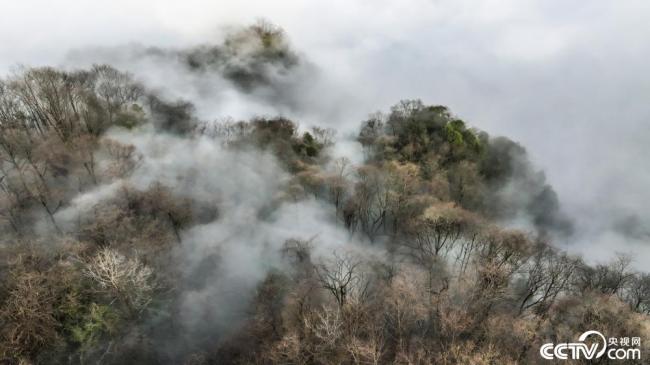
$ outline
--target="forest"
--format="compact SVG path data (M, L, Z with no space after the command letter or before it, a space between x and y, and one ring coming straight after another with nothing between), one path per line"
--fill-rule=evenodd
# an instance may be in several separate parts
M631 269L632 257L621 255L598 265L567 253L553 243L560 237L570 240L573 227L552 187L518 142L471 127L445 107L406 99L359 122L355 139L363 156L344 156L337 147L343 137L325 124L311 127L281 115L256 117L249 120L203 120L190 100L176 100L148 87L131 74L106 64L83 69L25 67L0 81L0 364L474 364L613 363L606 359L551 361L540 358L541 344L573 341L586 330L597 330L611 337L641 337L642 360L650 355L650 275ZM290 73L302 61L279 28L258 23L230 34L221 44L183 50L143 49L142 56L172 58L192 73L217 73L245 94L261 87L276 96L285 85L274 84L276 74Z

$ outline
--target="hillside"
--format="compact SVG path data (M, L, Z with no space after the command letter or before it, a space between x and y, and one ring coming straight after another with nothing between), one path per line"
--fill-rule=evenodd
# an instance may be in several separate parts
M283 116L261 116L250 120L217 122L198 118L191 101L173 100L107 64L85 69L26 68L0 81L0 363L15 364L527 364L544 363L538 349L546 342L571 342L586 330L597 330L611 337L649 337L650 275L629 269L630 258L623 256L595 267L553 246L554 238L571 239L572 226L551 186L529 160L523 145L473 128L445 107L408 99L359 123L357 141L362 146L363 156L343 156L337 145L343 137L325 126L308 128ZM181 51L146 50L157 57L173 57L194 72L217 72L245 93L260 87L277 90L268 67L288 73L300 61L277 28L257 25L234 34L222 44ZM643 341L643 358L650 355Z

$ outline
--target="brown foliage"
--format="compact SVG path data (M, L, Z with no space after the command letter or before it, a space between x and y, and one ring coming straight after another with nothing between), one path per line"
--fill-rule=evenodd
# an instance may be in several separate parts
M2 325L0 351L5 357L12 358L30 357L47 348L55 345L59 338L57 331L58 323L55 318L55 295L46 274L35 272L24 272L13 276L14 284L10 290L0 310L0 321Z

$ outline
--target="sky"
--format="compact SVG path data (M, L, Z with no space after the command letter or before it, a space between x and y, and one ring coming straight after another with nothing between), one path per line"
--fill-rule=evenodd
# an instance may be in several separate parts
M65 66L79 53L92 62L96 48L110 49L131 44L180 48L216 42L229 27L249 24L262 17L284 28L294 48L318 70L318 86L309 95L312 122L336 128L344 134L354 130L368 113L387 109L401 99L420 98L426 103L446 105L468 123L496 135L505 135L525 146L535 164L544 171L568 214L575 219L578 234L567 242L558 243L597 262L621 251L635 255L635 266L650 269L650 165L646 160L650 154L650 73L646 71L650 53L649 2L641 0L593 1L526 0L399 0L260 1L242 0L235 2L145 0L117 0L106 2L79 0L44 1L31 0L17 1L0 0L0 74L7 75L19 65L34 66L44 65ZM227 114L239 119L242 108L211 109L208 114Z

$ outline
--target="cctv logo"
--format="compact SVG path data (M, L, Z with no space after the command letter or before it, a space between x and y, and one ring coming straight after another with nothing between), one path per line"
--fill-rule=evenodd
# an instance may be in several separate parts
M576 343L558 343L560 344L547 343L541 346L540 351L541 357L548 360L557 359L563 360L570 359L586 359L588 360L601 358L606 352L608 358L614 360L641 359L641 352L639 348L613 348L607 349L607 339L600 332L591 330L586 332L581 335ZM590 336L595 337L595 341L588 346L584 341Z
M580 343L562 343L555 345L552 343L548 343L541 346L540 351L540 355L545 359L551 360L555 358L564 360L569 358L569 352L572 359L587 359L600 358L605 353L607 344L606 338L599 332L595 331L587 331L580 336L579 339ZM602 340L602 344L596 342L588 346L583 342L589 335L594 335L599 337L599 340Z

